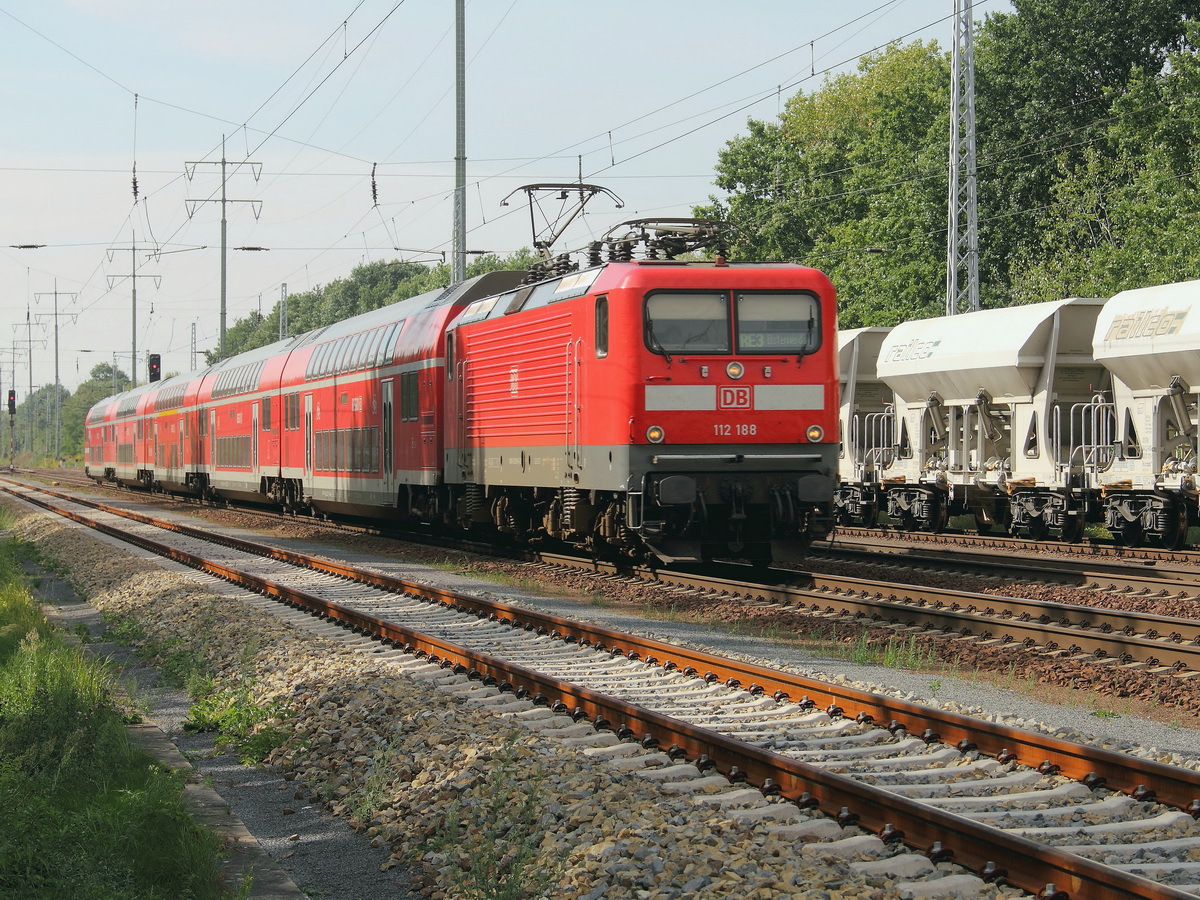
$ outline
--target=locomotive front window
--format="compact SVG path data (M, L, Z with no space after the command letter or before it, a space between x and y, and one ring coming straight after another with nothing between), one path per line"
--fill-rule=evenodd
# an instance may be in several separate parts
M691 292L687 293L664 293L651 295L646 299L644 329L646 346L654 352L664 354L728 354L731 347L727 295L723 293Z
M736 342L740 353L758 353L807 355L817 350L821 343L819 302L816 296L806 293L747 293L737 295L736 309L738 338Z

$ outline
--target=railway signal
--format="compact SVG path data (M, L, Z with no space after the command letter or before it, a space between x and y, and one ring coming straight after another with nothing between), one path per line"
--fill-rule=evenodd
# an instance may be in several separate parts
M15 389L9 389L8 394L8 411L11 417L16 415L16 394Z
M161 361L160 354L151 353L148 358L149 383L158 382L161 378Z

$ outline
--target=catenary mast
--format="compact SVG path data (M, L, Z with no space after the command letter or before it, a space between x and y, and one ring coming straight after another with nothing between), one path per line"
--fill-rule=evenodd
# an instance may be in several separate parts
M466 180L465 111L465 0L456 0L456 143L453 239L451 267L451 283L457 283L465 280L466 260L466 221L465 202Z
M974 311L980 308L977 187L975 107L975 88L972 39L972 8L974 0L954 0L954 40L952 54L949 177L949 210L947 251L946 314L953 315L961 311Z

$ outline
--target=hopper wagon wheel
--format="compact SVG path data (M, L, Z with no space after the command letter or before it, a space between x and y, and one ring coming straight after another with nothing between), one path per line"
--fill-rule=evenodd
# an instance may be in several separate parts
M863 528L875 528L878 526L879 512L879 505L876 501L865 505L861 518Z
M928 528L930 532L935 534L942 533L948 525L949 517L949 505L946 497L940 496L935 496L931 499L930 510L930 516L928 524Z
M1186 506L1181 502L1172 502L1171 506L1165 512L1166 525L1158 541L1164 549L1176 550L1181 548L1187 544L1188 522L1188 516Z
M1127 521L1123 522L1119 530L1114 536L1119 544L1130 547L1138 547L1142 545L1145 536L1140 521L1136 520L1131 522Z
M1084 532L1085 523L1082 514L1077 515L1069 515L1065 517L1061 532L1061 537L1062 541L1073 544L1081 542Z
M1045 539L1048 533L1048 528L1044 516L1040 516L1031 517L1028 523L1027 528L1029 538L1036 541L1040 541Z

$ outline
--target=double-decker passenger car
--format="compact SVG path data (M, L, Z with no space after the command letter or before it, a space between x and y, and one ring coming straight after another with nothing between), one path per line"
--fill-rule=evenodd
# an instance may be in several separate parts
M97 478L207 496L273 503L300 512L371 516L512 534L524 540L555 539L605 552L690 560L732 555L757 561L794 557L830 529L837 449L836 317L832 284L817 270L790 264L740 264L633 258L629 238L613 245L608 263L594 251L586 269L557 263L558 274L518 285L524 273L495 272L218 362L204 371L145 386L99 403L88 415L88 473ZM710 225L672 223L659 229L638 223L637 239L649 245L695 248L716 235ZM128 447L121 436L140 429L143 440Z

